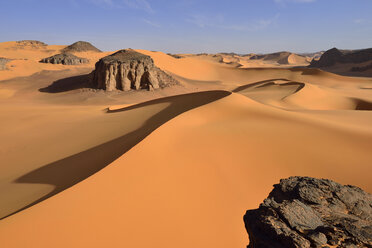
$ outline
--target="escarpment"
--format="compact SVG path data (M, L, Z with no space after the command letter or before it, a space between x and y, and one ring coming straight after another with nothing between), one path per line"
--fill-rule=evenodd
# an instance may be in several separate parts
M98 61L95 66L95 70L92 72L93 84L94 88L103 89L107 91L119 90L126 91L132 90L147 89L149 90L161 88L171 85L178 84L178 81L154 65L154 63L151 57L137 52L131 49L125 49L103 58Z

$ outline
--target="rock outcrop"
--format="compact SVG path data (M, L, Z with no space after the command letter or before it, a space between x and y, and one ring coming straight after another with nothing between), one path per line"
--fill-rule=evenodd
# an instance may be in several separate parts
M24 48L30 48L37 49L44 48L48 45L45 43L40 41L34 40L22 40L20 41L16 41L16 43L17 47Z
M0 70L5 70L6 68L6 64L10 61L12 60L9 59L0 57Z
M367 49L355 50L340 50L336 48L332 48L324 53L320 58L319 60L313 60L310 65L310 67L314 67L318 68L329 67L334 65L338 63L343 64L356 64L363 63L368 61L372 61L372 48Z
M78 57L72 54L64 53L60 54L54 55L53 56L46 58L43 59L39 62L44 63L58 64L69 65L77 65L87 63L89 63L89 60L85 58Z
M151 57L137 52L131 49L125 49L103 58L98 61L95 66L95 69L92 73L93 83L94 87L108 91L119 90L128 91L132 89L138 90L139 89L153 89L162 88L169 85L173 85L178 83L176 80L154 65L154 63Z
M317 247L347 247L351 248L362 247L372 247L372 195L355 186L344 186L330 180L305 177L289 177L291 178L281 180L279 184L274 185L274 189L264 201L258 209L247 211L244 217L245 225L249 235L250 241L249 248L283 248L294 247L298 248Z
M91 51L96 52L101 52L101 50L100 50L91 44L91 43L83 41L78 41L68 46L63 49L62 50L63 53L83 52Z

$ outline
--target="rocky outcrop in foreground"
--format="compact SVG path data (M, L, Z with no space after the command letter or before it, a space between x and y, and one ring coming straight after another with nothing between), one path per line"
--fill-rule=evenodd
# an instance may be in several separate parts
M62 53L63 54L59 54L46 58L43 59L39 62L44 63L58 64L69 65L77 65L87 63L89 63L89 60L85 58L78 57L72 54Z
M137 52L131 49L125 49L103 58L98 61L95 66L95 70L92 72L93 84L94 88L103 89L107 91L119 90L128 91L132 89L136 90L143 89L156 89L179 83L176 80L154 65L154 63L151 57Z
M5 70L6 68L6 64L10 61L12 60L9 59L0 57L0 70Z
M281 180L279 184L274 185L274 189L264 201L258 209L247 211L244 217L245 225L249 235L250 241L249 248L281 248L296 247L300 248L315 247L347 247L351 248L362 247L372 247L372 195L355 186L344 186L330 180L305 177L289 177L291 178Z
M93 51L94 52L101 52L101 50L100 50L91 44L91 43L83 41L78 41L68 46L63 49L62 50L63 53L81 52Z

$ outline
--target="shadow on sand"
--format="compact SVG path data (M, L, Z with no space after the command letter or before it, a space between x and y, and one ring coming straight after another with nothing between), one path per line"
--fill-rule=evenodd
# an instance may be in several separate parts
M240 86L233 90L232 92L237 93L244 90L258 86L268 83L274 83L274 81L284 81L289 82L290 80L282 78L274 78L276 79L272 79L260 81L253 83L248 84Z
M361 110L368 111L372 111L372 102L370 102L360 99L354 99L355 105L356 105L355 110Z
M157 99L116 110L107 110L107 114L113 114L128 111L134 111L140 108L145 108L155 104L164 103L169 103L170 105L161 111L156 113L151 117L139 128L118 138L63 159L43 166L15 180L15 183L38 184L45 184L54 185L55 189L51 192L23 207L2 217L2 219L28 208L68 188L78 183L102 169L121 156L159 127L175 117L187 111L212 102L227 96L232 92L222 91L207 91L203 92L193 93L168 97Z
M39 90L40 92L53 93L59 93L78 89L85 88L92 88L92 86L90 78L90 74L86 74L82 75L74 76L66 78L65 78L55 81L50 85L44 88L40 88Z

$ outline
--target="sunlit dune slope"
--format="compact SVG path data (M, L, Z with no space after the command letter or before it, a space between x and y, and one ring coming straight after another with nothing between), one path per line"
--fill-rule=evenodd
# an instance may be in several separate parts
M280 178L297 175L329 178L343 184L352 184L372 193L370 178L372 131L372 78L345 77L315 69L283 67L267 68L238 68L228 62L236 62L231 55L222 55L223 61L209 55L174 57L161 52L139 51L152 57L156 65L179 80L182 85L153 91L107 92L86 87L87 76L94 67L93 63L83 66L39 65L38 59L58 52L63 46L44 51L9 50L7 56L18 55L12 63L28 58L24 65L0 72L0 120L2 124L0 131L0 153L2 164L0 168L0 216L5 218L0 221L0 240L3 247L134 247L143 248L198 247L209 248L244 247L249 243L242 218L247 209L257 207ZM98 60L104 54L76 53L77 56Z
M6 219L0 223L0 238L7 247L48 247L52 242L55 247L124 247L172 247L176 245L180 247L241 247L248 243L242 220L246 208L254 208L269 192L272 184L280 178L292 175L304 175L330 178L345 184L359 185L368 191L372 191L369 176L371 130L357 130L344 116L336 114L321 118L321 114L314 112L305 114L275 109L256 102L242 95L235 94L183 114L161 127L123 156L95 175L56 196ZM362 124L370 124L372 120L365 111L354 112L353 118L359 119ZM22 238L10 238L22 232Z

